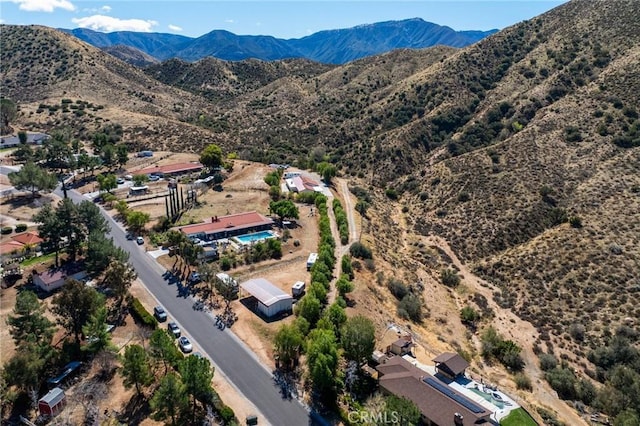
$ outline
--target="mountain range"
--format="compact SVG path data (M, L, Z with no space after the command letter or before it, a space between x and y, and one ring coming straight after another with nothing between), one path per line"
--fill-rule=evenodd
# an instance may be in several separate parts
M450 28L416 18L400 21L390 21L358 26L352 28L321 31L299 39L280 39L269 36L237 35L227 31L215 30L196 38L170 34L121 31L121 32L103 33L81 28L70 30L63 30L96 47L103 48L122 45L137 49L161 61L173 58L194 61L211 56L222 60L237 61L251 58L268 61L295 58L303 58L324 63L343 64L364 57L374 55L401 48L423 48L439 45L462 47L472 44L497 31L456 31Z

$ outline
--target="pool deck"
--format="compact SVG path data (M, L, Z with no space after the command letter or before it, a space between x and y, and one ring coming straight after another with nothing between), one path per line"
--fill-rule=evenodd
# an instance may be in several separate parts
M495 393L501 398L502 408L496 405L471 390L475 388L481 391L486 388L483 384L471 379L467 377L459 378L455 381L444 378L441 374L437 374L434 366L420 363L414 358L406 354L403 358L419 368L434 376L449 386L462 394L466 397L484 407L492 412L491 419L497 424L512 411L520 407L513 399L504 393L498 390L493 391L487 388L486 390L492 394Z

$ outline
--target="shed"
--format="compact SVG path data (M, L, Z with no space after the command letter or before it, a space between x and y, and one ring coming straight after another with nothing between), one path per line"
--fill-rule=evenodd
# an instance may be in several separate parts
M66 403L66 397L64 391L60 387L55 387L42 397L38 402L38 408L41 415L55 416L59 414L64 408Z
M400 338L391 344L389 348L388 347L388 352L398 355L402 356L403 355L410 354L411 350L414 345L410 336Z
M292 311L293 297L280 289L267 280L262 278L255 278L247 281L241 284L242 289L248 292L252 296L256 298L258 302L257 307L258 311L267 317L272 317L277 314L284 311Z
M435 365L436 371L449 377L454 378L460 375L464 375L466 368L469 367L469 363L457 353L445 352L433 359Z

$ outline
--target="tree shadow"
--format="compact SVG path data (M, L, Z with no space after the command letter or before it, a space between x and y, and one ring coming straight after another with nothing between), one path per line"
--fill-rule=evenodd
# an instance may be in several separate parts
M151 409L148 400L142 396L137 395L128 401L122 413L117 416L117 420L130 426L134 425L138 425L151 414Z

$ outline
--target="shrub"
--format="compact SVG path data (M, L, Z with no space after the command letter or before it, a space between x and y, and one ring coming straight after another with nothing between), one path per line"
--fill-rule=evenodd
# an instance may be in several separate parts
M152 316L144 307L137 298L133 297L131 303L132 315L145 326L154 329L157 327L158 323L155 317Z
M571 216L569 219L570 226L574 228L580 228L583 226L582 223L582 219L578 216Z
M470 196L469 193L465 192L461 192L458 196L458 201L461 202L466 202L470 200Z
M552 354L551 354L544 353L539 356L539 361L541 370L545 371L549 371L554 369L557 365L557 361L556 357Z
M514 378L514 380L516 384L517 389L529 391L532 391L532 385L531 380L526 374L522 373L517 373Z
M410 319L415 322L419 323L423 320L422 304L421 300L416 296L412 294L407 294L398 304L397 311L398 315L406 319Z
M409 289L403 282L399 280L394 278L390 278L387 284L387 286L392 294L396 299L401 300L409 293Z
M231 269L232 265L232 262L230 258L226 256L225 256L221 258L220 262L220 266L223 271L227 271Z
M27 230L27 224L16 224L15 227L15 232L18 233L23 232Z
M13 232L13 228L10 226L6 226L1 228L0 233L4 235L9 234Z
M442 269L440 275L442 283L447 286L454 288L458 286L460 282L460 278L455 270L451 269Z
M368 247L363 244L359 242L356 242L350 246L350 254L354 257L362 259L372 259L372 252Z
M461 309L460 315L462 323L471 326L475 326L476 322L480 319L480 314L474 309L470 306L466 306Z
M398 198L398 193L395 189L391 188L387 188L385 191L385 195L390 199L393 200L397 200Z

